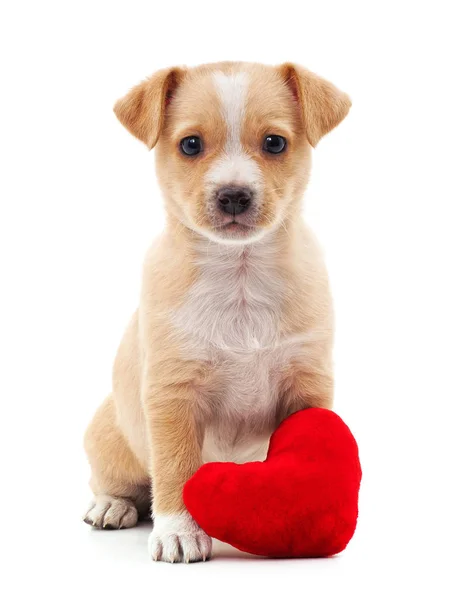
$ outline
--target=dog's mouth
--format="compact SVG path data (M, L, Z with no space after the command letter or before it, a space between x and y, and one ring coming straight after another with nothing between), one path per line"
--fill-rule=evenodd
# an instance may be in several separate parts
M234 219L227 223L216 226L215 229L216 233L225 237L244 238L252 235L256 230L255 226L246 224Z
M224 215L213 219L213 224L216 231L239 231L243 232L253 231L256 229L255 212L245 213L241 215L236 214L230 215Z
M236 212L228 214L221 210L217 210L214 204L210 206L208 216L208 226L212 235L219 239L226 241L244 242L258 236L261 229L258 222L259 209L255 206L251 207L243 212Z
M229 231L238 230L243 230L241 231L249 230L253 230L254 228L253 226L247 225L243 223L234 220L230 222L219 227L217 228L220 229Z

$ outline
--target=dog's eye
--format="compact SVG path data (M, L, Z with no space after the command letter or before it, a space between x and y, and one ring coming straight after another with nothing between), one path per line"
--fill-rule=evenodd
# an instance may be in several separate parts
M263 150L270 153L274 154L278 154L282 152L286 149L286 140L284 137L277 135L270 135L265 138L263 145Z
M199 154L203 148L203 144L201 138L197 136L189 136L181 140L180 145L182 153L188 156L193 156Z

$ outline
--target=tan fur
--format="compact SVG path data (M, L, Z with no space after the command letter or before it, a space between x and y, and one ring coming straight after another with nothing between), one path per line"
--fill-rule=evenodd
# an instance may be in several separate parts
M182 70L178 68L165 69L156 73L146 80L136 86L123 98L117 102L114 108L118 118L131 133L146 144L151 150L157 142L162 127L165 110L165 99L171 95L181 79L183 74Z
M183 515L182 486L204 460L205 449L245 445L253 434L263 450L268 438L284 417L306 406L332 406L333 384L331 357L333 333L332 313L327 274L314 238L301 221L301 199L309 176L311 148L346 115L350 102L346 95L307 70L291 65L276 67L239 63L223 63L188 69L166 69L139 85L114 106L120 121L150 148L157 143L156 156L158 178L164 194L167 222L165 231L149 250L144 267L140 304L122 340L114 365L113 392L93 418L85 443L92 469L92 487L95 494L133 499L142 498L148 485L152 487L154 515ZM205 177L225 150L228 131L212 75L217 72L228 75L243 73L247 86L240 141L245 154L262 176L257 208L248 230L266 233L259 241L230 248L206 238L222 230L210 200L212 190ZM282 156L269 156L261 151L261 139L272 132L285 136L290 149ZM206 142L203 154L190 160L178 151L180 140L187 135L200 135ZM212 299L226 297L226 289L205 287L220 284L220 272L229 277L229 293L235 294L235 313L222 312ZM274 384L267 389L276 394L274 405L265 406L258 390L266 390L268 376ZM249 387L234 389L236 372ZM220 329L224 318L236 324L233 338L233 327ZM163 558L158 539L152 556ZM178 560L173 550L168 559ZM263 310L269 318L258 319ZM203 314L196 307L203 301ZM252 404L245 404L246 392Z
M320 139L340 123L346 116L351 106L351 102L348 96L329 82L302 67L287 63L282 68L282 75L289 84L295 95L299 99L302 109L302 115L307 137L311 145L315 147Z

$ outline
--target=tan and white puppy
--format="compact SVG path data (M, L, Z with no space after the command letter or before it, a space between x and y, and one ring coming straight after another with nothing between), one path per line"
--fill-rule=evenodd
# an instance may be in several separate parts
M140 304L124 335L114 365L113 390L97 412L86 433L85 444L92 471L91 486L95 496L84 521L105 529L131 527L150 510L155 521L148 548L153 560L192 562L210 557L211 541L186 511L182 497L183 484L206 461L248 461L265 459L269 436L286 416L307 406L332 407L332 311L327 274L314 238L301 219L301 199L309 177L312 147L347 115L351 100L331 84L305 69L288 63L278 67L241 63L220 63L191 68L171 68L156 73L115 104L115 113L124 126L156 153L157 174L164 196L167 220L163 235L150 247L145 263Z

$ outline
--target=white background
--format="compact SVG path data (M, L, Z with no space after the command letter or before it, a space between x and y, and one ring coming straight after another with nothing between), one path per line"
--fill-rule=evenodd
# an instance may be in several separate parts
M323 1L135 2L10 2L1 5L0 185L1 327L1 554L5 598L267 598L422 598L459 598L459 497L460 307L460 148L461 120L459 16L454 2L335 2ZM312 180L306 198L306 215L325 248L337 310L336 409L357 436L364 470L359 525L352 543L340 557L323 560L275 561L247 558L222 548L210 563L193 565L153 564L147 556L148 526L121 532L93 532L79 520L90 497L87 468L81 442L86 423L110 389L111 365L120 336L137 302L143 253L162 225L162 205L154 174L152 155L120 126L112 112L113 102L142 78L162 66L215 61L223 58L277 63L292 59L325 76L350 94L354 104L348 119L315 149Z

